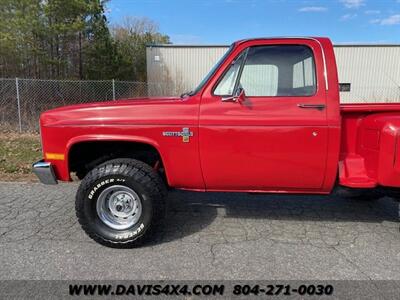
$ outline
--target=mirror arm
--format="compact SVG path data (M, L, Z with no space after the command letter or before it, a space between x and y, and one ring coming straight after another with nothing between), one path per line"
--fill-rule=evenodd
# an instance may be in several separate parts
M236 102L238 101L237 96L229 96L227 97L222 97L221 100L223 102Z
M243 88L238 88L238 89L235 93L235 94L231 96L223 97L221 99L222 102L235 102L242 103L240 102L245 101L245 93Z

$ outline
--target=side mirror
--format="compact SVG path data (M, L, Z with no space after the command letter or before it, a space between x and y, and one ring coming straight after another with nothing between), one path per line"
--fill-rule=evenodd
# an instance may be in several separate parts
M246 100L245 93L244 89L241 87L239 87L236 91L233 96L223 97L221 99L222 102L238 102L240 103Z

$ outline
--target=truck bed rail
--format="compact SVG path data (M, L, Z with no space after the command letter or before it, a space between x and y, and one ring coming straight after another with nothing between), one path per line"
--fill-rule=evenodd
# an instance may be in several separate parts
M387 112L400 111L400 103L364 103L360 104L341 104L339 109L343 112Z

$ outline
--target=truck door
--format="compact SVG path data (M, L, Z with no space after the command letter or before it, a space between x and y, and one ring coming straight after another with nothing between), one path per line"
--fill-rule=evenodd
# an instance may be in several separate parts
M326 107L325 82L324 76L325 64L321 46L315 40L304 40L300 43L292 40L283 40L279 44L265 40L260 44L243 44L235 50L219 72L203 93L200 108L199 131L201 164L206 188L210 190L305 190L320 189L323 185L327 155L328 135ZM244 97L238 97L241 91L245 93Z

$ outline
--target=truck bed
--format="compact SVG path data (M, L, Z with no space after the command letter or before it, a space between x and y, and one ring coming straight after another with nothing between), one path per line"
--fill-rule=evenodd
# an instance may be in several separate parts
M339 161L339 183L344 186L356 188L372 188L378 186L400 186L400 139L398 138L400 134L400 103L373 103L369 104L340 104L342 130L340 156Z

